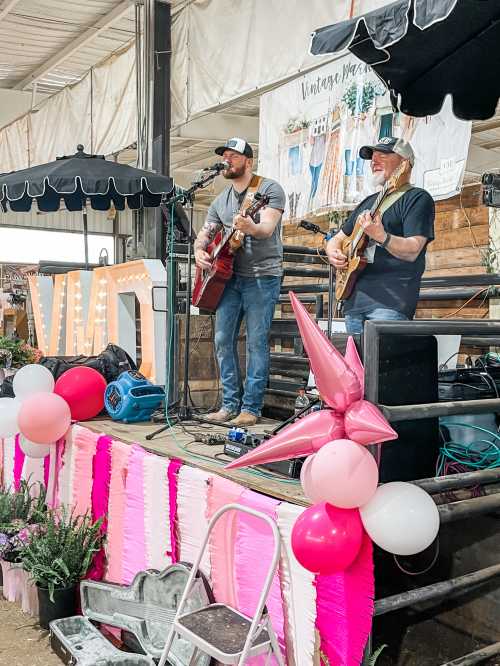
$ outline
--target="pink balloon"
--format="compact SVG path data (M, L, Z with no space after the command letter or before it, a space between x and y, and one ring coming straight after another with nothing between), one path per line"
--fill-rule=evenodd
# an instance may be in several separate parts
M347 437L362 445L369 445L397 439L398 435L390 425L378 408L370 402L365 400L360 400L350 405L345 412L345 428Z
M315 497L340 508L349 509L361 506L370 500L377 488L378 482L378 468L375 459L366 448L345 438L325 444L315 456L310 471Z
M340 412L344 412L350 404L358 400L362 397L361 385L354 372L349 367L344 358L332 344L310 316L306 309L296 297L293 292L289 292L290 298L304 346L306 350L315 379L317 389L325 402L332 408Z
M302 457L314 453L325 444L333 439L338 439L344 436L343 416L328 409L313 412L297 420L284 428L277 434L262 443L250 452L226 465L224 469L231 469L270 462L284 460L295 457Z
M314 573L328 575L344 570L352 564L358 555L362 543L363 531L359 510L337 508L323 502L312 506L305 510L296 521L293 528L291 538L292 549L299 563L306 569Z
M344 357L347 364L355 374L361 386L361 395L364 395L364 389L365 371L356 347L353 337L349 335L347 342L346 349Z
M18 417L18 423L20 431L28 440L42 444L50 444L61 438L67 431L71 423L70 408L64 399L54 393L36 393L23 400Z
M314 488L314 484L311 477L311 472L312 464L316 454L314 454L307 457L304 462L301 469L300 476L301 485L305 496L309 499L315 504L321 502L322 498L318 496L315 492Z

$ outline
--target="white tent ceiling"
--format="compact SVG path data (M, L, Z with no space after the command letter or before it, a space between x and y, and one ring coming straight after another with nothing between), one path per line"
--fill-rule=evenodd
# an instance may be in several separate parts
M90 0L69 2L65 0L5 0L0 7L0 87L18 90L31 89L35 82L39 92L49 94L59 91L66 85L76 82L93 66L124 46L134 38L134 4L128 0Z

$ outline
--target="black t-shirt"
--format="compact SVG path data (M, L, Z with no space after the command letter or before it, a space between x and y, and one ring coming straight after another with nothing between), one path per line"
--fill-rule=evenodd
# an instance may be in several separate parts
M407 315L410 319L414 316L419 293L421 277L425 269L426 244L414 262L400 260L383 248L376 246L374 262L367 265L356 281L353 292L345 304L344 311L352 315L367 313L376 308L387 308L394 309ZM434 238L434 225L435 207L433 199L427 191L416 187L409 190L384 212L382 219L383 226L388 233L401 237L424 236L430 241ZM342 231L347 235L351 234L357 217L365 210L370 209L378 194L373 194L365 199L351 214L342 227Z

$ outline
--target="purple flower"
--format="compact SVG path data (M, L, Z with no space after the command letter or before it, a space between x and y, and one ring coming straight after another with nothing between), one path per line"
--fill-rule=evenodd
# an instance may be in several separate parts
M0 557L2 557L10 551L12 547L9 536L7 534L1 533L0 534Z

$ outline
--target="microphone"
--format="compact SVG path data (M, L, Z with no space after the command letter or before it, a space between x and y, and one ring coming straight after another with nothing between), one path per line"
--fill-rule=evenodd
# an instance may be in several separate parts
M226 169L230 166L228 162L224 161L222 162L218 162L209 167L204 168L203 170L204 172L209 171L214 171L218 173Z

